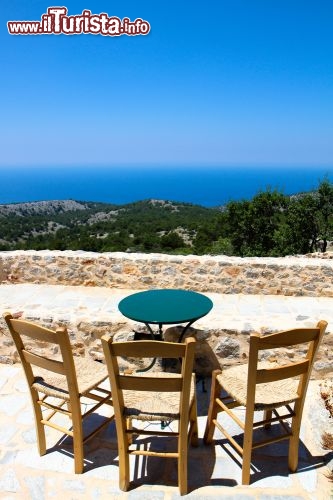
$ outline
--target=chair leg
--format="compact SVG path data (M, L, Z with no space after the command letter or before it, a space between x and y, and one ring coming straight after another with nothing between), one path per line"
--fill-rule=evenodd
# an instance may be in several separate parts
M188 480L187 476L188 458L188 453L187 432L180 432L178 444L178 483L179 487L180 495L186 495L188 490Z
M197 411L197 407L196 394L190 411L190 420L191 426L193 422L193 428L190 441L191 445L192 446L197 447L199 443L198 442L198 428Z
M69 407L71 410L72 415L73 437L74 464L75 470L75 474L82 474L84 467L84 462L83 439L82 416L81 411L80 400L74 404L70 404Z
M268 420L272 418L272 410L265 410L264 413L264 420ZM264 429L269 429L271 426L271 422L268 422L264 424Z
M210 401L207 420L206 425L204 436L204 442L209 445L212 441L215 428L213 421L217 418L217 413L218 415L219 408L216 403L215 400L219 397L221 389L220 385L217 380L217 375L221 373L221 371L214 371L212 375L212 381L211 390Z
M132 434L127 434L126 430L132 427L132 418L123 418L123 416L115 411L115 419L117 435L118 446L119 464L119 489L123 491L128 491L130 482L130 474L129 451L129 446L132 440Z
M294 409L295 415L292 420L291 429L292 436L289 441L288 465L291 472L295 472L298 466L299 452L299 438L303 408L299 406L296 401Z
M37 402L39 399L38 392L32 388L31 393L32 401L34 413L35 422L37 438L38 451L41 456L45 455L46 451L46 447L45 428L41 421L43 419L41 407Z
M132 417L130 417L126 419L126 426L127 430L131 430L132 428ZM128 441L128 445L131 445L133 442L134 437L132 433L128 433L127 436Z
M126 435L123 435L122 438L118 439L119 466L119 486L120 490L124 491L128 491L129 487L130 479L129 463L128 444L128 440Z
M243 443L243 453L242 476L242 485L250 485L250 471L252 450L253 434L253 428L254 412L252 408L248 409L247 407L245 422L244 434Z

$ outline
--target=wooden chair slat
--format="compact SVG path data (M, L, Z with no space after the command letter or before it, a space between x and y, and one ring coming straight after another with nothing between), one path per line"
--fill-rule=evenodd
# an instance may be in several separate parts
M59 334L56 332L45 328L41 328L40 326L33 323L21 320L16 319L12 319L11 322L12 328L20 335L25 335L33 339L43 342L58 344L59 342Z
M152 378L130 375L126 375L124 376L119 376L119 388L123 390L143 391L156 392L181 392L183 384L183 380L178 378L162 378L156 377Z
M156 341L143 340L143 341L137 340L139 341L134 341L122 343L112 343L111 348L113 355L119 357L149 358L161 357L161 345ZM162 350L164 358L180 358L185 356L186 348L184 344L166 342L162 343L163 348Z
M22 353L26 362L47 370L63 375L66 375L66 370L63 362L55 360L51 360L36 354L29 351L23 350Z
M284 379L291 378L298 376L307 372L309 368L309 360L306 360L295 363L291 363L285 366L277 367L266 369L258 369L256 379L257 384L263 383L267 383Z
M318 333L318 329L304 328L299 328L301 329L296 329L270 334L266 336L262 336L259 343L258 348L259 350L272 349L277 348L286 347L312 341L317 337Z

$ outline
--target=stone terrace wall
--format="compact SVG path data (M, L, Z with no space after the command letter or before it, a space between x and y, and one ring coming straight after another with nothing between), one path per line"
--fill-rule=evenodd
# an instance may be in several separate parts
M191 289L196 291L229 294L267 294L293 296L320 296L333 297L333 260L316 257L310 259L306 257L262 258L244 258L220 256L178 256L159 254L98 253L78 251L15 251L11 252L0 252L0 283L11 283L63 284L68 285L100 286L129 289L145 289L150 287Z

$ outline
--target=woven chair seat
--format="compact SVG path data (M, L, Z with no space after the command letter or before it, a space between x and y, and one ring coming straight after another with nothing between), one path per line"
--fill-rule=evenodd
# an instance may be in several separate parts
M137 391L123 390L124 402L124 415L128 417L132 417L136 419L145 421L176 420L180 418L179 397L179 392L157 392ZM181 378L179 374L160 372L154 373L154 377L159 378L166 377ZM195 376L193 373L191 382L190 401L190 405L192 404L195 392Z
M85 394L98 384L104 381L108 376L107 367L101 363L88 358L78 357L74 357L74 361L79 393L81 395ZM69 395L66 377L49 371L38 368L40 369L36 370L35 380L32 387L42 393L57 398L69 401Z
M256 411L271 409L280 407L293 402L298 398L297 392L298 384L298 379L290 379L281 380L274 382L265 383L257 385L255 399L255 405L254 407ZM245 364L224 369L221 375L216 376L220 384L231 396L243 406L246 406L248 365ZM258 363L258 369L267 368L267 362Z

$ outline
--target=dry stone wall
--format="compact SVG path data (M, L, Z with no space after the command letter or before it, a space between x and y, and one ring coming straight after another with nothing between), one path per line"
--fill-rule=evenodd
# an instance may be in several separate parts
M298 257L270 258L246 258L219 256L185 256L157 254L98 253L77 251L14 251L12 252L0 252L0 282L12 283L60 284L69 285L99 286L128 289L145 289L150 287L191 289L196 291L229 294L265 294L295 296L320 296L333 297L333 259Z

